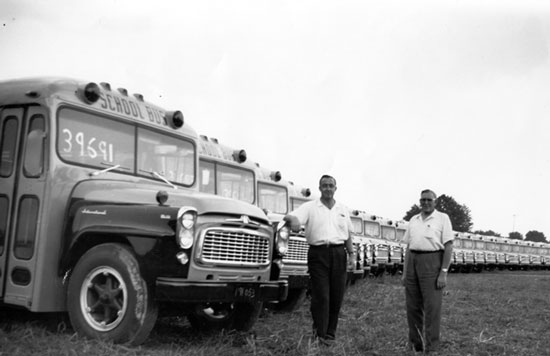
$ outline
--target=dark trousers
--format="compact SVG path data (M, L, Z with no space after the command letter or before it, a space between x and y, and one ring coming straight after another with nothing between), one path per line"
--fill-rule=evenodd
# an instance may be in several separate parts
M442 289L437 289L437 279L440 272L443 256L443 252L420 254L409 252L408 261L406 268L405 283L407 317L409 330L409 341L415 348L419 349L424 346L427 350L433 349L439 346L440 329L442 298Z
M335 337L339 313L343 300L345 290L347 271L346 272L347 254L343 246L333 247L322 247L310 246L308 253L308 265L311 284L311 312L313 320L313 327L318 337Z

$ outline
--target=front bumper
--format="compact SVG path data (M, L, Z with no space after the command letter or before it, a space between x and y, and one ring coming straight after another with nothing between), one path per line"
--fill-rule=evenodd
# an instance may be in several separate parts
M287 282L288 280L288 288L291 289L305 289L309 287L310 276L307 274L303 275L290 275L286 276ZM282 277L284 280L285 276Z
M174 278L165 278L161 277L156 280L155 296L156 300L168 302L188 303L207 302L258 302L281 301L286 300L288 293L288 282L284 280L263 282L227 282L205 281L191 281Z

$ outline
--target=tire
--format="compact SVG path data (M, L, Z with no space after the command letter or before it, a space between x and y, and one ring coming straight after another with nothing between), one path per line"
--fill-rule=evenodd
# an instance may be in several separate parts
M139 265L134 255L125 245L110 243L96 246L91 249L82 256L76 265L70 277L67 295L67 307L70 320L76 332L88 338L95 338L120 343L141 344L148 336L155 324L159 312L150 290L140 273Z
M224 330L230 330L247 331L251 329L261 313L263 306L263 302L252 302L248 303L204 303L196 305L193 312L187 316L193 327L198 330L204 332Z

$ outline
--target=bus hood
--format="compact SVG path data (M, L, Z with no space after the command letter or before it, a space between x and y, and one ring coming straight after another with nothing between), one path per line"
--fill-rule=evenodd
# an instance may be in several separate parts
M80 182L74 189L72 196L73 199L90 201L103 203L147 205L159 205L156 199L158 193L162 191L167 193L168 197L165 206L177 208L185 206L195 207L199 215L205 214L244 215L260 219L268 223L268 219L263 210L254 205L234 199L231 199L209 194L203 193L188 189L173 189L165 185L149 184L111 180L100 180L94 179Z

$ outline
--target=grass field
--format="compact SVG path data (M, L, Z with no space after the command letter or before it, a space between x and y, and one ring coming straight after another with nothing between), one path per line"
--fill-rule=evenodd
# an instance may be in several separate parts
M124 355L151 355L160 356L193 355L215 356L220 355L390 355L415 355L410 351L406 351L406 339L407 331L404 307L404 293L399 276L384 276L380 278L361 280L347 289L336 341L332 346L321 346L311 340L311 320L308 301L297 312L282 314L266 311L250 333L202 334L195 332L184 318L160 319L147 342L137 348L84 339L74 334L63 315L45 315L1 310L0 315L0 356L37 355L87 355L91 356ZM429 355L470 356L504 355L517 356L550 355L550 272L542 271L501 272L474 274L450 274L444 300L442 327L442 350Z

